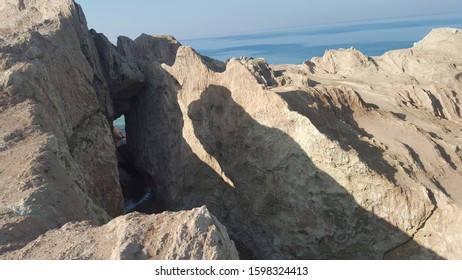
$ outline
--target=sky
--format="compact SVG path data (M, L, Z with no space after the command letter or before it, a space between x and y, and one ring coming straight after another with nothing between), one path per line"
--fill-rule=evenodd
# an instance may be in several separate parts
M462 0L318 0L314 1L304 0L286 0L282 1L262 0L162 0L76 0L82 7L86 15L89 28L93 28L98 32L103 33L114 43L118 35L124 35L134 39L142 33L153 34L165 34L172 35L181 41L188 39L248 33L284 28L378 19L436 14L455 12L462 12Z

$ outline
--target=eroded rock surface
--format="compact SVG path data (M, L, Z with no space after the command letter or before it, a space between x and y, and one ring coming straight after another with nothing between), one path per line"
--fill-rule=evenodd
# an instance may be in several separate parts
M116 114L130 110L126 104L144 85L144 74L136 62L121 55L103 35L88 31L83 13L74 1L9 0L0 2L0 259L115 258L237 258L236 251L225 230L204 208L178 213L166 213L159 216L145 216L133 214L117 218L107 225L111 219L123 214L123 200L117 167L116 153L111 124ZM114 114L113 104L122 104Z
M457 96L461 91L457 65L462 62L459 53L447 54L455 49L451 44L460 44L460 31L438 30L450 38L443 52L427 51L434 40L427 40L411 49L388 53L381 57L368 57L353 49L326 52L324 57L298 65L268 65L261 60L233 59L228 62L224 71L211 68L209 62L189 47L179 47L174 65L151 68L156 77L145 91L134 99L136 104L126 117L129 147L135 156L135 165L151 175L157 186L158 195L169 209L182 209L204 204L221 220L240 249L258 258L461 258L462 250L456 241L462 237L458 232L462 221L458 184L448 181L459 176L460 157L455 157L460 120L457 114L459 103ZM410 87L423 87L427 78L433 78L427 105L405 106L398 92ZM393 68L390 62L393 58L395 65L428 62L418 66ZM448 215L448 222L437 222L437 218ZM436 235L427 234L430 229L437 231ZM429 67L429 63L448 67ZM435 92L452 92L451 96ZM449 179L441 184L443 178Z
M144 85L145 78L138 65L133 61L119 54L117 50L104 35L91 30L91 34L95 44L95 46L100 56L104 72L109 85L110 94L113 99L127 99L136 95ZM114 118L118 118L117 114Z
M70 221L91 220L96 223L103 223L122 213L122 197L117 177L116 162L110 126L106 118L112 111L111 100L100 77L99 61L82 12L72 1L3 1L0 5L1 22L0 35L0 148L0 253L20 247L49 229L61 226Z
M9 0L0 3L0 258L181 259L232 259L237 257L233 240L242 257L266 259L378 259L385 258L462 259L462 191L460 187L462 159L460 100L462 89L462 32L456 29L436 29L411 49L391 51L379 57L369 57L354 49L329 51L322 57L297 65L269 65L262 59L232 59L225 64L203 56L169 36L142 35L136 40L120 37L116 48L103 35L88 30L82 10L72 1ZM122 114L126 118L125 161L141 175L130 176L148 185L156 203L171 212L154 215L129 214L110 220L123 213L123 200L110 121Z
M6 254L0 257L8 259L97 259L109 259L132 260L136 259L199 260L205 259L210 260L225 260L238 259L238 255L233 242L229 238L225 229L208 211L204 206L188 211L183 211L174 213L166 212L156 215L145 215L138 213L133 213L119 217L102 226L98 227L85 222L69 223L58 229L47 232L20 250Z

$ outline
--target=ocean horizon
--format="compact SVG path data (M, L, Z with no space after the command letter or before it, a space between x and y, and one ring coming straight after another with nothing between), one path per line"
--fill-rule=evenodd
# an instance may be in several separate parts
M321 57L326 50L353 47L369 56L379 56L390 50L409 48L416 42L422 40L432 29L441 27L462 28L462 12L454 13L424 16L373 20L331 24L280 29L253 33L200 38L179 41L184 45L189 45L201 54L221 61L225 61L233 57L245 57L264 58L269 64L300 64L314 57ZM114 121L114 125L125 131L125 121L123 116Z
M225 61L233 57L243 57L264 58L269 64L300 64L314 57L321 57L326 50L353 47L370 56L378 56L390 50L409 48L416 42L424 38L432 29L441 27L462 28L462 12L455 13L383 19L308 26L271 30L244 34L238 34L183 40L179 41L184 45L189 45L203 55L219 60Z

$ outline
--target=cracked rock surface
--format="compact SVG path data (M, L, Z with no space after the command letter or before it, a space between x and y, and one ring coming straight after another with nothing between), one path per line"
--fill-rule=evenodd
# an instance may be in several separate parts
M369 57L354 49L329 51L321 58L316 58L301 65L269 65L261 59L231 59L224 69L218 69L191 48L184 45L177 50L173 66L151 63L150 84L134 100L134 105L126 116L129 148L135 156L136 165L150 175L159 187L158 194L168 208L179 209L205 204L227 228L238 249L247 250L256 258L316 259L383 258L461 258L462 250L459 244L462 219L460 179L460 131L459 98L462 88L459 78L462 60L456 46L462 46L462 35L459 30L442 29L434 31L411 49L392 51L380 57ZM448 221L437 221L444 216ZM439 234L427 233L434 230Z
M69 223L58 229L49 231L23 248L1 256L7 259L117 259L123 260L148 259L176 259L180 260L189 259L199 260L204 259L212 260L219 259L238 259L238 254L233 243L229 238L225 229L208 211L204 206L190 211L166 212L156 215L145 215L138 213L133 213L119 217L102 226L91 225L87 222L79 222Z
M82 10L71 0L34 1L9 0L0 2L0 259L75 259L198 258L238 258L234 245L229 239L225 230L205 208L158 216L127 215L111 220L123 213L123 198L118 176L116 156L111 124L114 117L113 98L124 99L130 98L143 86L144 76L135 62L117 55L117 50L101 35L89 32Z
M172 37L142 35L134 40L120 37L116 48L101 34L88 30L82 10L71 0L8 0L0 2L0 259L234 259L240 257L267 259L462 259L462 188L462 132L460 111L462 88L462 31L455 29L436 29L410 49L391 51L379 57L369 57L354 49L326 51L325 55L299 65L268 65L264 59L239 58L224 63L202 56L190 47L183 46ZM123 215L123 202L111 122L120 115L125 115L127 148L131 164L149 182L156 200L169 212L152 215L134 213Z
M90 220L98 224L108 222L111 217L122 213L122 197L117 178L116 162L110 126L105 116L110 113L112 104L99 102L109 98L105 92L96 87L99 71L94 62L98 60L81 11L72 1L3 1L0 5L1 23L0 58L0 144L2 148L0 154L0 253L21 247L49 229L59 227L70 221Z

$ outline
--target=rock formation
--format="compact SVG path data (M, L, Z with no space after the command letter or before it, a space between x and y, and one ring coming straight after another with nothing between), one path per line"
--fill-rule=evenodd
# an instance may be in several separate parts
M111 124L114 117L113 100L125 100L136 94L144 85L144 74L135 62L120 55L104 36L88 30L82 10L71 0L38 1L8 0L0 2L0 258L13 258L88 258L137 257L124 254L120 244L110 244L119 248L122 255L99 255L95 252L81 252L78 247L73 251L71 242L60 251L56 248L56 254L44 254L56 244L49 237L61 238L63 232L72 229L68 240L73 239L83 231L97 234L98 230L119 231L128 238L141 239L136 234L122 229L126 226L135 227L134 222L124 222L132 216L120 218L104 228L96 227L108 222L114 217L123 214L123 199L118 177L116 156ZM231 243L226 243L226 233L204 209L170 218L181 225L189 215L200 222L199 226L206 225L205 215L216 228L193 228L185 224L187 234L182 241L198 244L197 248L161 249L157 257L172 257L211 258L234 257ZM138 218L138 226L146 226L144 234L155 232L149 230L161 217ZM37 238L31 245L34 249L16 254L12 253ZM225 249L213 243L218 240L223 242ZM81 221L87 221L95 226L87 225ZM146 246L135 242L133 246ZM144 248L151 250L156 244ZM100 249L104 244L94 245ZM211 234L202 239L203 234ZM40 240L50 240L44 244Z
M302 65L268 65L260 59L231 59L224 69L210 67L211 63L188 47L179 47L174 65L157 65L157 77L134 100L131 111L126 115L128 145L135 158L135 165L151 175L157 187L157 193L168 209L184 209L205 204L224 224L241 251L258 258L460 258L462 250L451 240L460 240L461 211L458 185L460 158L456 154L460 143L454 142L460 126L457 94L462 91L459 78L461 59L452 44L462 45L460 30L435 30L429 37L448 38L442 52L426 51L433 45L442 43L428 38L411 49L392 52L376 58L368 57L356 50L327 51L324 57L314 59ZM404 101L402 92L409 87L428 95L421 95L419 104L408 106L410 100L418 100L412 96ZM429 228L437 229L437 235L427 233ZM428 78L432 80L430 89L424 86ZM441 223L441 216L448 217Z
M97 227L84 222L69 223L58 229L52 230L44 234L21 249L7 254L2 257L10 259L120 259L124 260L131 259L207 259L211 260L218 259L237 259L238 255L233 243L229 238L224 227L211 215L206 208L202 207L191 210L174 213L166 212L156 215L145 215L138 213L133 213L116 218L103 226Z
M169 36L151 36L144 34L134 40L122 36L114 47L105 36L87 28L83 12L73 1L7 0L0 5L0 258L65 259L81 258L100 259L164 259L237 259L234 243L242 258L277 259L425 259L462 259L462 191L460 187L462 160L462 133L459 96L462 92L462 31L455 29L436 29L411 49L391 51L379 57L369 57L354 49L326 51L325 55L299 65L269 65L262 59L240 58L223 63L203 56ZM126 144L121 141L116 155L111 122L123 114L126 121ZM124 199L127 210L147 193L153 197L143 208L146 213L168 212L150 215L132 213L122 216Z
M0 35L1 68L0 73L0 159L1 163L0 204L1 219L0 234L0 252L21 247L49 229L59 227L70 221L91 220L97 223L105 223L113 216L122 215L122 197L117 178L116 162L110 126L105 116L112 115L112 102L103 80L98 56L81 10L70 1L3 1L0 5L1 22Z

